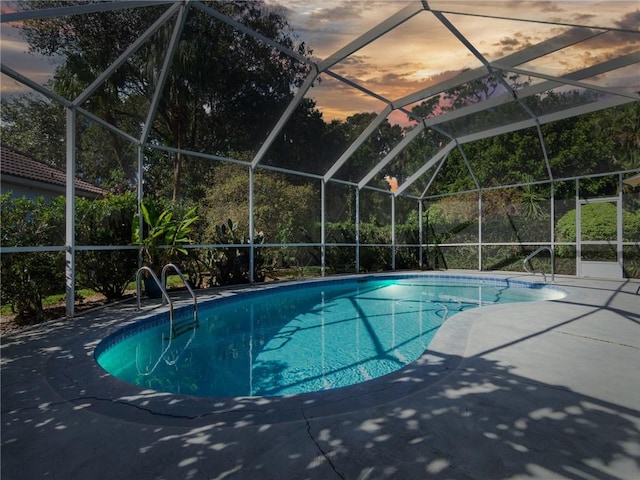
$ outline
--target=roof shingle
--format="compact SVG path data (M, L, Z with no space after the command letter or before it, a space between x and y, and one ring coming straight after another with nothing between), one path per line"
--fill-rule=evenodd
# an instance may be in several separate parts
M2 175L9 175L43 183L64 187L66 184L66 176L65 172L45 164L13 149L4 145L0 145L0 167ZM105 190L93 184L78 178L75 178L75 187L77 190L98 195L106 194Z

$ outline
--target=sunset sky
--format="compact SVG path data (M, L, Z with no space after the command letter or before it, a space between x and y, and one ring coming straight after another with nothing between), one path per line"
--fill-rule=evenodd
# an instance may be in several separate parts
M443 1L429 0L428 4L433 9L442 10L447 20L489 60L495 60L524 47L536 44L577 26L612 27L616 30L522 66L526 69L550 75L561 75L608 59L615 51L640 52L640 7L637 1ZM429 11L424 11L333 67L332 71L390 100L395 100L446 78L463 69L479 67L482 63ZM298 37L312 49L314 58L322 60L410 3L421 4L418 0L361 1L357 0L266 0L267 5L284 11ZM384 104L324 74L321 82L313 87L309 94L317 103L326 120L343 119L356 112L382 110ZM54 67L52 61L26 54L27 48L15 28L2 24L2 63L41 83L47 80ZM631 88L640 89L640 67L636 65L603 82L628 82ZM21 88L11 79L2 75L2 94L7 95ZM2 2L3 12L12 7L10 2ZM501 19L488 17L510 17Z
M614 51L640 52L640 7L637 1L566 1L562 2L477 1L428 1L429 7L447 12L444 16L489 60L496 60L517 50L543 41L576 26L613 27L621 31L605 34L531 63L525 68L549 75L562 75L608 59ZM430 11L424 11L331 69L337 73L391 100L397 99L442 80L463 69L479 67L481 63ZM337 1L311 2L303 0L267 0L271 4L283 7L295 29L313 48L315 57L325 58L412 1ZM379 111L384 105L325 75L322 83L310 93L324 112L325 118L340 118L359 111ZM636 64L621 75L640 88L640 66ZM520 20L492 18L486 16L515 18Z

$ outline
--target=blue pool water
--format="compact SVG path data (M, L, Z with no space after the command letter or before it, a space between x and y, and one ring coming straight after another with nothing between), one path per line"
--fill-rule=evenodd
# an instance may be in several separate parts
M97 362L108 372L125 382L160 391L200 396L277 396L338 388L366 381L395 371L418 359L424 352L440 326L455 313L489 304L534 301L564 297L562 291L537 284L491 279L478 279L413 275L315 282L237 295L230 298L210 301L199 306L198 326L193 323L193 308L177 309L174 325L182 327L172 338L168 314L164 313L122 329L104 340L96 350Z

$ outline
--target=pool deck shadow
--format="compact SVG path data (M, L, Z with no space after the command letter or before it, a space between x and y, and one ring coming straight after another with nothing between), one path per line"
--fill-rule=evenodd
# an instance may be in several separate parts
M74 319L51 322L2 337L2 443L0 479L72 479L426 479L587 478L640 479L640 298L638 281L615 281L556 276L555 285L568 292L565 298L543 302L498 305L471 310L448 318L421 359L390 375L355 386L314 394L268 398L198 398L167 394L129 386L105 373L93 360L94 349L105 335L140 316L129 302L90 312ZM480 276L539 281L539 276L490 272ZM158 311L147 306L144 315ZM468 275L474 272L447 271Z

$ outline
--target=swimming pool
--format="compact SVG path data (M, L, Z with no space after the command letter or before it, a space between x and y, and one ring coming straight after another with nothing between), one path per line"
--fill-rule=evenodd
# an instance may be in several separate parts
M270 288L209 301L200 305L198 322L193 322L193 308L185 307L175 311L174 324L184 327L172 335L167 311L119 330L102 341L96 350L95 357L102 368L123 381L145 388L166 392L207 397L278 396L341 388L380 377L405 367L422 356L440 326L455 313L487 305L555 299L565 296L561 290L543 284L495 278L413 275L391 275L324 280Z

